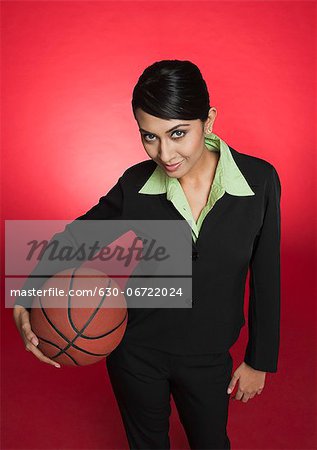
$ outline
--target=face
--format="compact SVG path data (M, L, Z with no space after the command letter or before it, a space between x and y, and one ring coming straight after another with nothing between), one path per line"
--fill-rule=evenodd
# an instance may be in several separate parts
M208 128L210 133L216 114L216 109L211 107L208 119L204 124L200 119L194 120L185 120L175 119L167 120L156 117L149 114L138 108L135 114L141 136L142 143L146 152L169 176L179 178L186 174L199 164L208 150L205 146L204 141L204 133Z

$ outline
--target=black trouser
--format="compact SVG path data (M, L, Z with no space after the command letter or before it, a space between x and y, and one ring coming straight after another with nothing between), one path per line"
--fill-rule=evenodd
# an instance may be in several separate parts
M170 395L172 393L180 420L184 428L191 449L231 449L230 442L226 430L230 395L226 392L231 378L232 368L232 358L230 352L189 356L175 355L129 343L124 346L120 345L105 359L111 383L119 408L125 429L130 449L170 449L169 433Z

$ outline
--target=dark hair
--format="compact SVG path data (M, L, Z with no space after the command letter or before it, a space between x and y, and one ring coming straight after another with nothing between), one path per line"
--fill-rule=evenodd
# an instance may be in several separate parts
M201 119L203 122L207 120L210 107L209 103L210 101L207 86L198 67L190 61L172 60L162 60L154 63L145 69L134 88L132 99L132 106L134 117L137 108L141 108L144 112L163 119L179 119L190 120Z

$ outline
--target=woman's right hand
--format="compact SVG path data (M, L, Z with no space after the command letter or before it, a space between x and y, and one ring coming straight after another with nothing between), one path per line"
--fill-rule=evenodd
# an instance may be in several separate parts
M15 305L13 311L13 315L15 323L22 338L24 342L25 348L27 351L31 351L40 361L53 365L58 368L62 367L57 362L52 360L44 355L37 347L39 342L37 337L32 330L29 318L30 314L28 310L21 305Z

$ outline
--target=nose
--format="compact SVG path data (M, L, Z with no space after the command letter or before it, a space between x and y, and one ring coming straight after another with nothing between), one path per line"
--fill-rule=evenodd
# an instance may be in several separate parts
M168 145L162 142L161 143L158 151L158 155L163 164L173 164L175 160L176 163L177 157L173 155L172 149L168 148Z

